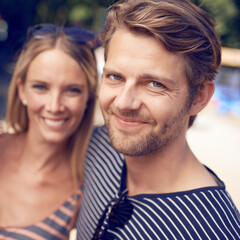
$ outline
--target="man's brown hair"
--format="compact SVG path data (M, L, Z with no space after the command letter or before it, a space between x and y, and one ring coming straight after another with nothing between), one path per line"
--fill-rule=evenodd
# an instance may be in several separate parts
M115 31L120 28L156 38L169 51L183 56L185 61L185 74L188 82L190 97L192 99L197 91L206 80L214 80L221 63L221 45L218 37L215 31L215 22L213 17L199 7L186 0L120 0L109 8L104 29L101 35L101 39L105 48L105 59L107 58L109 43ZM193 124L195 116L190 116L189 127Z

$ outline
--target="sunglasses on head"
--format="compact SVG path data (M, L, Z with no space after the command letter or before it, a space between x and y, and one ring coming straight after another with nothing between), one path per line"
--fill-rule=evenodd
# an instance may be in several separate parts
M39 39L43 39L45 36L50 35L56 34L56 35L61 31L65 32L64 33L72 38L72 40L80 44L88 44L92 47L95 48L101 45L99 41L93 32L90 31L82 28L76 27L65 27L57 26L53 24L38 24L28 28L27 33L27 40L31 39L32 38Z

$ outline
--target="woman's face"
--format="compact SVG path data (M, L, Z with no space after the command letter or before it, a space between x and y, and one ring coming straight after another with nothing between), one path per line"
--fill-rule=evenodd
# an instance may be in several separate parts
M57 49L53 49L41 53L32 61L27 72L26 80L24 84L20 78L18 81L18 85L19 95L22 102L26 102L27 111L29 120L29 128L28 133L44 142L55 143L64 143L75 132L81 122L84 115L88 99L88 92L87 79L85 74L77 62L71 57L61 50Z

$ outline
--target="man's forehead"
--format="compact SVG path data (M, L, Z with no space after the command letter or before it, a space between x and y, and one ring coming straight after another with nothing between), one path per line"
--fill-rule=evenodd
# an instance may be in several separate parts
M182 56L178 54L172 53L166 50L164 46L156 39L152 37L143 36L126 30L116 30L111 41L108 50L108 55L106 61L105 71L110 69L112 72L125 73L129 73L134 74L134 78L146 78L153 79L164 78L172 80L178 79L177 74L181 72L181 76L185 74L184 68L184 60Z

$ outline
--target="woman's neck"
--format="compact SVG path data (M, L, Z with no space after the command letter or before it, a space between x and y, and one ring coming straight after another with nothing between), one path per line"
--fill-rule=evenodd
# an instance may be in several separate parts
M18 135L16 139L16 143L19 147L18 148L18 153L17 160L20 168L28 169L32 172L50 173L54 171L63 165L67 166L68 164L67 148L66 144L50 144L42 141L38 141L36 138L32 138L30 134L26 133L27 134L22 134Z

